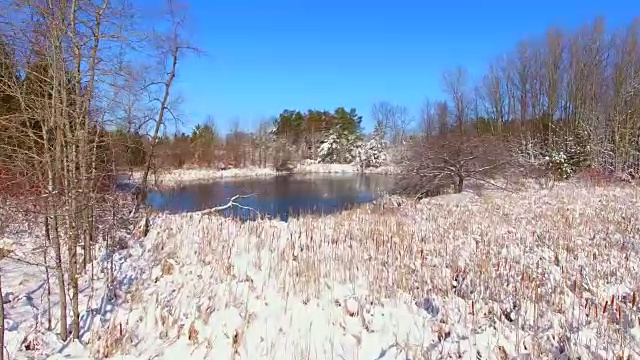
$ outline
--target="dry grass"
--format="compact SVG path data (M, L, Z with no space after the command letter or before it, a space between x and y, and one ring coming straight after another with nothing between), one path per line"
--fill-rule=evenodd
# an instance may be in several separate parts
M154 239L152 257L156 273L150 276L148 293L156 299L146 307L162 309L164 325L168 321L185 330L166 330L170 335L200 343L205 355L216 351L217 333L223 332L233 353L244 358L279 358L277 347L289 347L297 358L323 358L302 334L294 342L263 338L258 356L249 344L242 348L243 339L269 334L264 325L257 325L268 310L269 300L283 298L285 315L296 318L300 303L310 312L330 305L340 319L327 321L348 334L356 326L354 348L364 349L362 334L383 332L375 313L384 308L400 308L423 319L417 330L394 329L391 348L414 359L442 356L503 357L527 352L538 358L579 355L589 357L629 354L639 356L639 271L640 198L634 186L599 187L563 183L547 189L514 193L489 192L480 197L472 195L449 195L415 203L403 201L385 202L322 218L311 216L292 220L287 224L268 221L242 222L198 214L156 217L149 238ZM235 323L220 324L223 314L231 312ZM175 265L169 274L161 268L170 260Z

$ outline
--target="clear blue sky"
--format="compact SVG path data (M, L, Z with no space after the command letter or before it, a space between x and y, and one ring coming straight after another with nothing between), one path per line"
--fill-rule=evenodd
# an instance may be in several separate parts
M438 99L443 97L441 89L441 72L458 64L465 66L472 77L480 75L493 58L513 48L517 41L531 36L542 35L551 24L572 29L600 15L605 17L610 28L629 24L634 16L640 15L640 0L445 1L428 1L298 0L246 1L190 0L192 41L208 53L200 58L191 57L181 62L176 89L184 99L181 110L188 126L203 121L208 114L213 115L220 130L227 130L231 120L237 118L243 128L251 130L260 119L276 115L285 108L306 110L310 108L331 109L339 106L354 107L364 116L365 129L370 129L370 108L374 102L384 100L407 106L416 115L424 98Z

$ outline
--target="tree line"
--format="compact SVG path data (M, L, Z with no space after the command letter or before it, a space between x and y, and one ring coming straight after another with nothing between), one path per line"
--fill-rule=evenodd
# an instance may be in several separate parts
M257 166L261 167L276 166L283 162L298 162L307 159L329 162L348 163L362 157L357 150L367 148L367 137L377 139L375 130L369 137L362 130L362 116L353 108L338 107L333 111L311 109L304 112L287 109L274 118L261 121L254 131L241 129L238 122L233 122L227 134L220 133L213 118L209 117L202 123L195 125L190 133L180 132L171 135L164 134L158 138L157 149L158 155L155 159L157 168L179 168L185 166L202 166L219 168ZM121 139L118 143L124 145L119 151L127 156L119 158L119 167L138 167L144 164L149 143L146 135L139 133L132 133L122 129L117 129L116 136ZM379 151L385 151L381 138ZM368 148L374 149L370 144Z
M443 72L442 85L448 97L439 101L426 101L419 120L422 135L405 155L403 163L405 168L401 190L416 195L426 195L443 187L453 187L460 192L465 178L483 178L512 170L551 171L556 177L567 178L589 167L603 173L631 178L640 176L640 47L638 41L640 20L636 19L624 28L606 29L604 18L598 18L574 31L551 28L542 36L519 42L512 51L491 63L486 73L473 83L463 66Z
M585 168L594 168L606 173L623 175L627 177L638 176L639 138L638 108L639 74L638 20L617 29L606 29L604 18L598 18L572 31L551 27L543 35L521 41L510 51L490 63L485 73L473 80L462 65L442 73L441 84L448 97L438 100L427 100L415 116L404 106L382 101L373 105L369 113L376 129L369 139L375 135L384 139L378 143L393 155L391 161L407 167L405 173L416 173L415 164L419 161L441 170L446 169L447 175L437 174L439 180L457 178L456 182L467 175L479 176L505 167L507 153L511 168L546 169L565 179ZM362 116L354 109L337 108L333 111L319 110L285 110L275 118L261 123L256 131L242 131L235 127L225 136L204 136L208 139L196 143L192 134L164 138L162 142L172 167L191 162L236 166L276 164L283 160L314 159L327 162L352 162L366 136L361 130ZM200 127L207 133L211 127Z

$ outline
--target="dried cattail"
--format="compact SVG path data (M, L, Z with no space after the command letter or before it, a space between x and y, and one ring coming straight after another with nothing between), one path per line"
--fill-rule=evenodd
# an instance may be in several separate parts
M189 328L188 333L188 340L193 344L197 344L198 342L198 337L199 333L195 325L195 322L192 322Z
M618 317L618 323L620 324L622 323L622 319L621 310L620 306L618 305L617 309Z
M238 329L234 333L232 340L232 345L234 350L234 354L236 355L239 354L240 338L241 335Z
M612 307L614 306L614 295L612 295L611 298L610 302Z
M603 307L602 312L603 316L606 312L608 303L605 301Z
M595 313L595 318L599 317L598 316L598 307L596 306L594 307Z
M636 292L633 292L632 296L632 300L631 305L633 307L635 307L636 301L637 300L636 296Z
M471 302L471 312L474 317L475 315L475 305L473 299Z
M509 358L508 354L506 350L503 346L499 346L498 349L498 358L501 360L505 360Z

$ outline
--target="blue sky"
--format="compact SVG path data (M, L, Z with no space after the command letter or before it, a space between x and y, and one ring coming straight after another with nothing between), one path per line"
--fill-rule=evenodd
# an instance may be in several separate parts
M233 119L237 119L244 129L251 130L261 119L276 115L285 108L306 110L310 108L331 109L340 106L355 107L364 118L365 129L370 129L370 108L374 102L384 100L406 106L416 115L424 98L438 99L444 96L441 90L441 72L459 64L466 67L472 77L481 75L491 60L513 48L517 41L532 36L542 35L551 24L572 29L600 15L605 16L609 27L616 27L630 23L634 15L640 15L639 0L445 1L436 1L290 0L254 1L189 0L191 40L206 52L206 56L186 58L181 62L175 90L185 99L181 107L182 117L189 127L204 120L207 115L213 115L219 128L225 132Z

